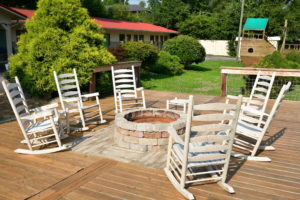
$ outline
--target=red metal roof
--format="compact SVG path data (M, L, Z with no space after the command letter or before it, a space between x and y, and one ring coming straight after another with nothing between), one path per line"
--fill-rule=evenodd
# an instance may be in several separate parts
M100 18L92 18L94 19L96 24L100 25L102 28L106 29L125 30L147 31L152 32L158 32L171 33L178 34L179 32L172 30L159 26L151 24L140 22L134 22L119 20ZM14 10L30 18L34 15L34 10L23 9L15 8L11 8Z
M34 10L23 9L17 8L12 8L10 9L17 11L15 12L21 13L21 14L26 16L26 17L30 19L33 15L34 14Z
M27 16L22 13L19 12L13 8L10 7L0 3L0 7L1 7L11 12L15 13L15 14L20 16L21 17L26 18Z
M150 31L151 32L158 32L173 33L178 34L178 32L173 30L168 29L163 27L151 24L140 22L134 22L119 20L110 19L100 18L94 18L96 23L99 25L100 25L105 29L110 29L129 30Z

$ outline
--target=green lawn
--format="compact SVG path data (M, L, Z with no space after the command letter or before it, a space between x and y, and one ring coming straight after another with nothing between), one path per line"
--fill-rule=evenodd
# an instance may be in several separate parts
M205 61L201 63L192 65L186 70L185 70L183 74L177 76L155 75L144 75L142 78L142 86L146 89L165 91L181 92L184 93L196 94L215 95L215 96L220 95L220 85L221 87L220 80L221 76L220 69L221 66L237 66L235 67L243 66L242 63L233 61L220 61L208 60L210 61ZM236 84L242 84L241 82Z

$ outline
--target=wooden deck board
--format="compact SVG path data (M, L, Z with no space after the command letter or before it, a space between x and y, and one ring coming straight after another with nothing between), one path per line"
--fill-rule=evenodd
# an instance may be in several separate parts
M99 157L86 155L75 152L67 151L38 156L17 154L12 151L25 145L19 143L22 137L18 124L14 121L0 124L0 199L56 199L67 200L84 199L88 200L101 199L107 200L116 199L184 199L176 190L169 181L162 170L152 169ZM236 194L231 195L220 188L217 184L195 185L188 188L198 199L255 199L259 200L268 199L299 199L300 193L300 112L300 102L289 102L285 101L281 107L279 112L272 124L268 134L264 139L277 149L273 151L262 151L259 155L271 157L272 162L263 163L231 159L229 184L234 187ZM187 98L188 94L179 94L168 92L146 91L147 102L156 107L165 107L165 100L173 98ZM112 96L101 100L104 117L109 120L109 124L113 123L114 116L113 101ZM219 97L196 95L196 103L219 101L223 99ZM90 126L92 132L108 126L106 124L99 126ZM74 137L79 137L83 133L75 133Z

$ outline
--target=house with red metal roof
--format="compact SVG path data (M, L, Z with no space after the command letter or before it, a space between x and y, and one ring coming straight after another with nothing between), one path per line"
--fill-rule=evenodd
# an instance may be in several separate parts
M11 8L2 4L0 4L0 61L7 60L7 57L14 53L16 44L16 41L18 30L22 30L22 26L20 22L20 21L28 19L27 18L27 16L19 12L18 12Z
M163 27L147 23L139 22L134 22L119 20L100 18L93 18L96 24L97 24L103 28L105 32L105 36L108 47L117 45L124 42L131 41L142 41L156 45L161 48L162 43L171 37L178 34L177 31L168 29ZM22 9L9 7L0 3L0 60L3 60L16 51L16 43L20 34L25 31L24 28L24 24L25 20L30 20L34 14L35 10Z

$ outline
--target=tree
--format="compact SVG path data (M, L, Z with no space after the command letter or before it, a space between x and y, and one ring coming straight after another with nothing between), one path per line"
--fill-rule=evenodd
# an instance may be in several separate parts
M183 34L191 36L195 38L202 39L221 39L220 33L221 31L218 24L218 19L215 15L207 14L202 14L200 15L191 15L189 18L182 22L178 24L179 32Z
M287 12L286 18L288 21L288 36L287 41L290 42L294 42L300 38L300 14L299 10L300 6L300 0L293 0L289 5L287 9L288 9L288 14Z
M207 7L202 7L199 12L196 12L184 21L180 22L178 25L180 32L202 39L219 39L234 40L237 36L240 16L241 2L237 0L232 1L212 0L203 0L197 1L200 6L202 2L207 2ZM289 27L291 38L299 37L299 24L300 20L299 4L300 0L245 0L244 21L249 17L256 17L269 18L269 23L266 34L271 36L280 35L282 34L282 27L284 23L284 18L288 19L291 23L289 23ZM195 4L195 0L184 0L187 4L191 5Z
M82 2L82 6L88 9L89 13L90 16L95 17L107 17L106 8L105 10L104 6L100 0L81 0Z
M103 4L106 5L121 4L125 5L129 5L129 0L103 0Z
M27 9L36 9L37 4L38 0L25 0L27 1L21 0L1 0L0 4L1 3L4 4L8 6L20 8Z
M64 73L71 72L73 67L77 69L80 84L85 85L89 82L94 67L111 63L116 59L104 48L104 37L100 28L89 17L86 9L81 7L80 0L39 0L38 7L32 19L25 24L27 32L21 35L18 45L18 53L9 58L10 70L10 76L18 76L22 84L31 94L41 96L56 91L55 83L52 72Z
M190 9L191 13L202 13L207 11L209 6L209 2L210 4L211 0L183 0L183 2L184 2L190 6Z
M156 0L153 0L149 1L149 7L151 12L152 18L152 22L158 25L160 25L171 29L175 29L177 23L182 21L188 17L189 13L189 5L185 4L182 0L162 0L160 1Z
M140 1L139 4L140 7L145 8L146 6L146 5L145 1Z
M124 20L131 21L138 21L138 16L128 11L128 7L127 5L119 4L114 4L107 8L107 16L112 19Z

